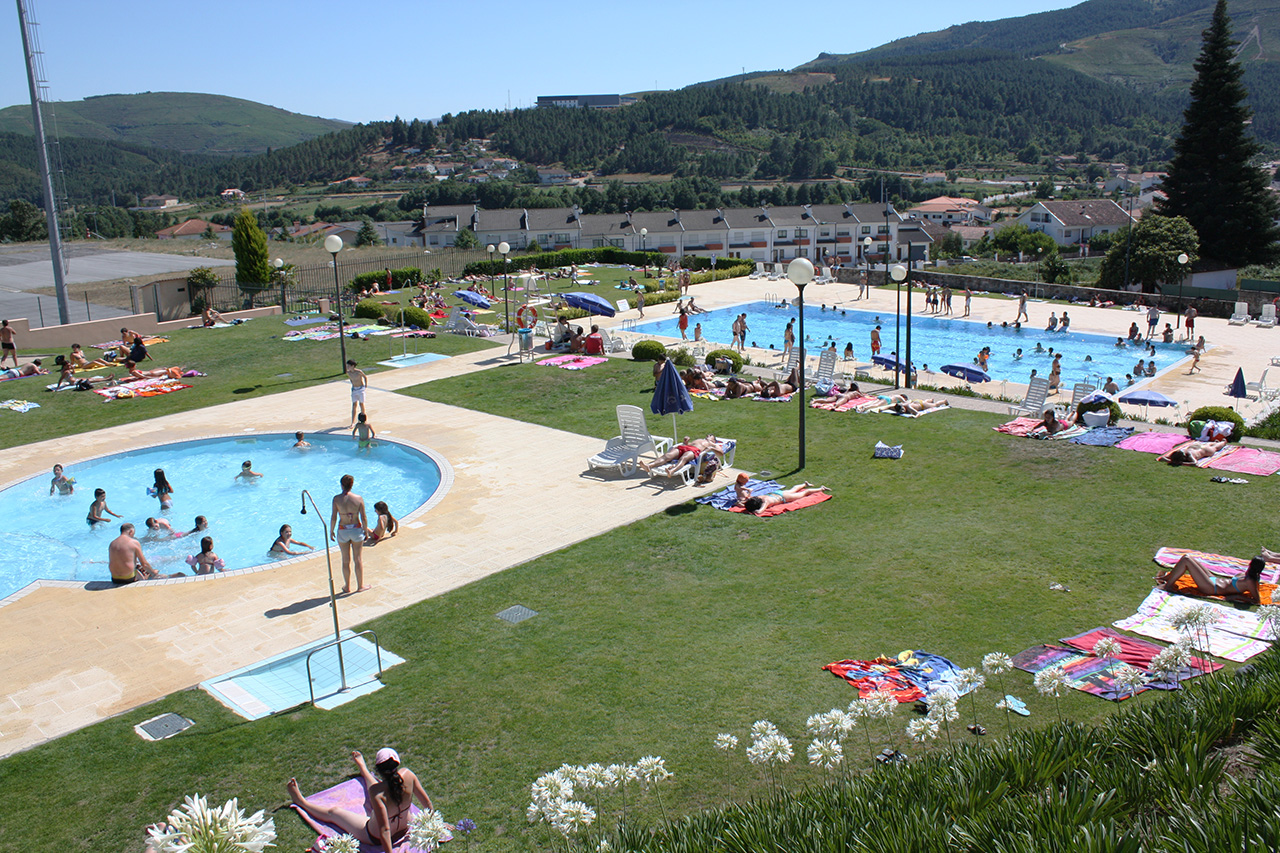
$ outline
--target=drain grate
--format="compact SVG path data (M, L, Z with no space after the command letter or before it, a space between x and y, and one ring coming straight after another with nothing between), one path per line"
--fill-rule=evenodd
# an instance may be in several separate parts
M521 605L515 605L496 614L498 618L502 619L512 624L516 624L534 616L538 615L537 612Z
M143 739L154 741L169 738L192 726L192 721L174 713L165 713L138 724L134 728L136 733Z

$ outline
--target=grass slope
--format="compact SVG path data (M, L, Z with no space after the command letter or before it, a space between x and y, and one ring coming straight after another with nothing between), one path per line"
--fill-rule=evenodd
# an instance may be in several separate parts
M284 148L326 133L351 127L351 122L300 115L267 105L228 96L196 93L151 92L128 95L105 95L72 102L52 103L60 135L126 142L194 153L240 155L260 153L269 148ZM16 105L0 110L0 131L33 134L30 106Z
M1014 652L1127 616L1150 588L1154 548L1170 544L1250 555L1265 536L1257 521L1280 511L1276 484L1258 477L1247 487L1214 486L1205 471L1169 469L1145 454L1011 438L991 432L996 416L955 410L917 419L810 412L808 479L831 485L837 497L815 508L764 521L686 504L381 618L367 626L408 662L388 672L384 690L334 711L303 710L255 723L239 721L201 692L183 692L3 761L0 794L14 815L54 809L59 821L6 823L0 849L136 851L141 828L194 791L268 810L284 803L283 781L294 774L308 791L333 784L350 772L347 750L395 744L449 819L474 818L487 851L549 849L548 838L524 823L528 784L563 762L615 762L662 754L677 778L662 794L672 815L765 792L743 758L716 753L711 738L767 717L800 741L808 714L850 702L855 691L819 668L832 660L920 648L972 666L988 651ZM613 434L616 403L647 405L652 386L649 365L616 360L581 372L518 364L413 388L405 393L603 438ZM678 422L682 432L712 431L740 439L739 466L785 473L794 465L795 405L701 401ZM195 718L197 726L170 741L146 745L130 727L162 710ZM1054 703L1035 695L1027 675L1013 672L1004 682L1034 713L1014 727L1040 726L1054 717ZM1116 706L1074 691L1061 701L1064 715L1099 721ZM288 811L276 813L280 849L298 849L311 839ZM540 615L515 627L494 618L495 612L519 602ZM900 462L870 459L875 440L907 447ZM988 689L980 715L996 734L1003 730ZM783 780L812 779L799 754ZM656 802L643 798L641 819L658 819ZM554 501L554 482L533 484ZM1048 589L1054 579L1072 588L1069 594ZM909 715L902 710L893 724L900 733ZM604 819L617 817L616 794Z

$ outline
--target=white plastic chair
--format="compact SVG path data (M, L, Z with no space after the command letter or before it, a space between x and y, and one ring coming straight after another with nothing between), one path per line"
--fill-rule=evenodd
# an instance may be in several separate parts
M1265 328L1275 327L1277 321L1276 306L1272 303L1267 303L1262 306L1261 314L1258 319L1254 321L1257 326Z
M1229 320L1229 325L1245 325L1249 323L1251 319L1249 314L1247 302L1236 302L1234 311Z
M1046 408L1045 403L1049 388L1049 380L1044 377L1035 377L1029 381L1027 393L1022 404L1009 405L1009 414L1019 416L1041 416Z
M622 476L628 476L635 471L638 462L643 455L652 455L655 459L671 447L671 439L651 436L641 408L629 405L620 405L615 408L620 435L608 440L604 449L588 459L588 469L616 468Z

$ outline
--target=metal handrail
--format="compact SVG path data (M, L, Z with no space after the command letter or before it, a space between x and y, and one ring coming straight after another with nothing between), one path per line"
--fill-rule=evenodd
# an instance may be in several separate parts
M308 678L308 684L311 704L315 706L314 683L312 678L310 664L311 658L314 654L327 648L336 645L340 647L341 643L368 635L372 635L378 667L377 676L359 684L352 686L346 684L344 674L342 692L379 679L383 672L381 657L380 643L375 632L370 628L341 638L329 641L322 645L315 648L308 653L305 661Z

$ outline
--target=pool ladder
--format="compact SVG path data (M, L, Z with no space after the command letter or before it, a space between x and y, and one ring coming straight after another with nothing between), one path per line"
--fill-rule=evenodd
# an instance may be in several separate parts
M374 630L365 630L358 632L352 633L339 639L332 640L311 650L306 656L306 667L311 705L315 706L314 681L311 672L311 657L318 652L333 646L338 646L339 655L341 655L341 644L368 635L372 636L377 658L378 670L376 676L356 685L347 685L345 681L345 667L343 671L343 684L342 691L346 691L380 679L383 672L380 643Z

